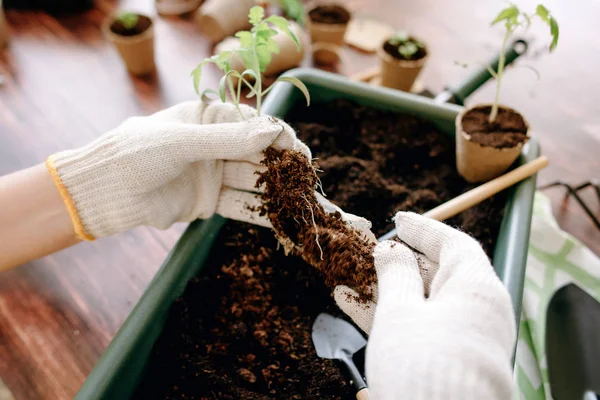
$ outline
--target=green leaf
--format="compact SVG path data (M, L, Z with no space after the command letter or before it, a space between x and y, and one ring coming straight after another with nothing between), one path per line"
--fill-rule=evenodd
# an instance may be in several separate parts
M544 5L540 4L536 6L536 14L543 20L549 23L549 11Z
M258 76L254 70L250 69L247 69L240 74L243 76L249 76L251 77L257 82L259 77ZM250 91L246 96L246 98L250 98L256 95L257 84L256 85L256 82L254 86L249 86Z
M271 54L278 54L279 52L279 46L277 42L273 39L272 38L268 38L268 39L260 43L260 45L265 47Z
M222 77L219 83L219 96L222 102L226 102L227 100L226 94L226 90L228 83L228 79L232 76L240 77L240 73L235 70L230 70ZM234 101L234 99L231 100Z
M255 26L261 22L264 17L264 9L259 6L255 6L250 9L249 16L249 22L253 25Z
M300 42L294 33L291 31L289 21L284 18L280 16L272 15L265 20L274 25L281 31L288 35L295 43L297 48L300 49L301 45Z
M504 21L514 21L514 19L518 17L519 13L519 10L517 6L513 4L510 5L510 6L502 10L492 22L491 25L494 25L499 22Z
M247 75L251 77L256 80L258 79L258 77L255 71L251 69L245 69L241 74L241 76L245 76Z
M285 76L281 76L283 77L279 77L276 81L280 81L287 82L292 84L296 87L303 93L305 97L307 102L307 106L310 106L310 95L308 90L304 83L297 78L293 77Z
M232 51L224 51L220 53L211 57L210 56L210 60L216 64L218 68L225 72L225 73L229 71L230 67L230 60L232 53Z
M528 14L524 13L521 15L524 17L526 24L525 30L526 29L528 29L530 27L531 23L531 18Z
M550 17L550 28L552 37L552 41L550 45L550 51L553 51L556 47L558 43L559 35L559 28L558 23L554 17Z
M265 45L258 45L255 50L258 59L260 72L264 72L271 61L272 55L272 54L269 50Z
M253 59L253 55L251 49L243 48L239 48L234 51L242 58L242 59L244 66L248 67L252 65L254 61Z
M247 48L252 46L253 40L253 36L251 32L247 31L240 31L235 34L235 37L239 38L240 42L240 45Z
M202 99L207 98L208 98L208 94L213 94L217 96L218 97L220 96L218 92L217 91L213 89L208 88L204 90L200 96Z
M202 72L202 67L206 64L212 62L214 62L210 59L206 59L199 63L197 67L192 70L191 75L193 78L193 83L195 92L199 95L200 95L199 90L199 86L201 78Z

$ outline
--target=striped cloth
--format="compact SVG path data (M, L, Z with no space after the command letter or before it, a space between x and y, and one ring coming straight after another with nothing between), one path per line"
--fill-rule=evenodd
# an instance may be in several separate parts
M519 331L514 374L515 382L518 389L516 399L539 400L552 399L548 375L548 368L545 348L547 307L555 292L570 283L574 283L596 300L600 302L600 259L576 239L560 229L552 214L550 199L538 191L535 196L531 235L529 246L523 302L523 307Z

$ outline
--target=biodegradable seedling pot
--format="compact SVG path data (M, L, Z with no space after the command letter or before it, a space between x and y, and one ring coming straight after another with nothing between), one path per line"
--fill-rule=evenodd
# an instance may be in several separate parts
M398 58L399 53L395 52L395 55L389 54L396 48L389 43L389 39L386 39L377 50L377 54L380 60L380 84L383 86L404 91L410 91L417 77L421 71L428 57L427 51L424 49L424 54L417 59L411 60Z
M142 378L155 342L160 335L168 315L170 306L183 292L189 279L201 273L215 238L225 221L221 216L215 216L205 221L196 221L191 224L171 252L137 304L78 393L76 399L128 399ZM430 121L440 130L451 136L455 133L455 120L462 108L456 105L438 104L431 99L411 94L351 81L339 75L310 69L296 69L286 74L301 80L308 88L313 98L325 102L340 98L354 101L361 104L395 112L409 113ZM533 175L510 189L493 257L494 268L511 296L516 316L520 315L529 233L536 179ZM304 100L301 93L292 86L282 83L273 88L263 106L263 112L284 119L296 103ZM539 146L532 138L521 150L518 164L523 164L536 158L539 154Z
M224 39L225 37L230 36L241 30L249 28L248 14L250 9L256 4L255 0L206 0L204 4L198 9L196 16L196 22L202 33L214 42L218 42Z
M319 42L330 43L340 46L344 45L344 39L347 28L351 18L351 13L343 6L335 4L328 4L315 6L309 11L306 19L308 28L310 32L312 42L319 43Z
M170 16L181 15L189 13L196 10L202 2L202 0L156 0L156 9L159 14L165 16Z
M287 34L280 32L273 38L279 46L279 53L273 54L271 61L263 74L267 76L277 74L299 66L304 57L307 46L307 36L302 27L297 23L290 21L290 30L294 33L301 43L301 47L299 50L295 43ZM215 53L220 53L223 51L235 49L239 47L239 38L231 37L224 40L216 46ZM242 60L236 55L232 61L232 68L241 73L245 69Z
M3 5L2 0L0 0L0 48L2 48L8 45L8 29L6 20L4 14Z
M114 16L108 18L103 25L103 30L105 37L115 45L120 55L124 61L129 72L134 75L139 76L150 74L155 70L154 55L154 35L153 22L149 17L142 15L138 15L138 20L136 25L133 29L128 29Z
M456 116L456 163L458 172L469 182L482 182L490 180L503 174L514 162L521 152L523 145L529 140L529 126L523 117L516 111L508 107L500 106L496 126L490 126L487 120L492 105L480 105L464 109ZM515 136L514 130L523 132ZM502 130L501 132L493 132L497 129ZM490 131L482 134L482 130Z

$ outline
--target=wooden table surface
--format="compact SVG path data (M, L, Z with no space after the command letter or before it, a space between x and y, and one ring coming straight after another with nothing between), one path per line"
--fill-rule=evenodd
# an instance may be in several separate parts
M0 53L0 72L7 80L0 88L0 175L42 162L51 152L83 145L133 115L144 115L194 97L189 71L212 49L190 20L156 18L157 75L147 79L134 79L126 73L116 51L103 39L99 27L106 14L116 6L103 0L96 9L75 17L56 18L37 12L7 12L11 33L11 47ZM4 273L0 278L0 375L16 399L71 399L115 334L184 227L177 226L165 231L143 228L91 243L86 243ZM600 176L600 90L598 71L600 64L599 26L600 4L594 0L579 0L576 8L564 1L553 0L546 3L560 22L561 36L558 48L552 56L545 53L548 37L545 27L538 25L525 36L532 42L528 56L517 63L534 67L542 77L539 82L527 67L508 71L501 96L502 102L521 110L533 127L552 165L540 174L540 184L560 179L575 184ZM488 24L503 3L473 0L437 1L354 0L345 2L357 14L374 17L419 36L428 44L431 57L420 78L434 93L442 90L445 84L456 84L469 73L453 63L483 61L498 50L502 34L499 29L490 29ZM573 200L563 201L563 189L548 189L560 224L600 254L600 234ZM348 75L375 64L376 59L346 49L348 63L339 70ZM155 15L151 1L122 1L119 6ZM488 84L469 99L469 103L491 101L494 84ZM600 214L600 207L591 190L582 193L596 214ZM209 71L203 84L214 85L218 78L216 71ZM531 0L518 2L532 9L536 6Z

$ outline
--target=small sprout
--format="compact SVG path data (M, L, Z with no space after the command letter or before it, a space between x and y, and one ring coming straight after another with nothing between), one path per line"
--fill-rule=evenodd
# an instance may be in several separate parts
M271 60L273 54L279 53L279 47L273 37L279 32L272 27L277 28L293 40L299 50L301 45L295 34L291 31L289 23L285 18L274 15L265 18L264 9L257 5L250 10L248 18L252 26L251 31L240 31L235 34L240 43L239 48L231 51L225 51L204 60L191 72L195 91L200 95L199 87L203 65L214 63L224 74L220 81L218 92L208 88L202 93L202 97L210 93L217 94L223 102L227 102L227 89L229 93L230 100L236 107L243 119L244 117L239 107L242 84L252 90L247 97L256 96L256 110L260 117L262 99L273 86L263 90L261 73L265 71ZM308 104L310 104L310 98L307 87L298 79L293 77L280 77L274 82L281 81L291 83L299 89L305 96ZM241 73L231 68L232 59L236 55L240 57L244 65L245 70ZM254 84L249 82L254 79Z
M421 50L425 48L424 44L418 40L410 37L406 32L402 31L398 32L392 37L387 42L394 46L397 46L398 51L405 59L409 59L419 52Z
M134 29L137 25L139 20L139 16L137 14L130 12L123 12L118 15L117 20L122 24L125 29L129 30Z
M504 74L506 46L515 31L519 28L528 29L536 16L549 26L552 39L549 48L550 53L556 48L559 37L559 30L558 23L547 8L541 4L538 5L534 13L528 14L522 11L514 4L509 4L509 6L502 10L491 23L491 26L502 22L506 31L504 37L501 48L501 52L497 70L493 76L497 79L495 97L489 117L489 122L493 123L497 117L499 97L502 79Z

